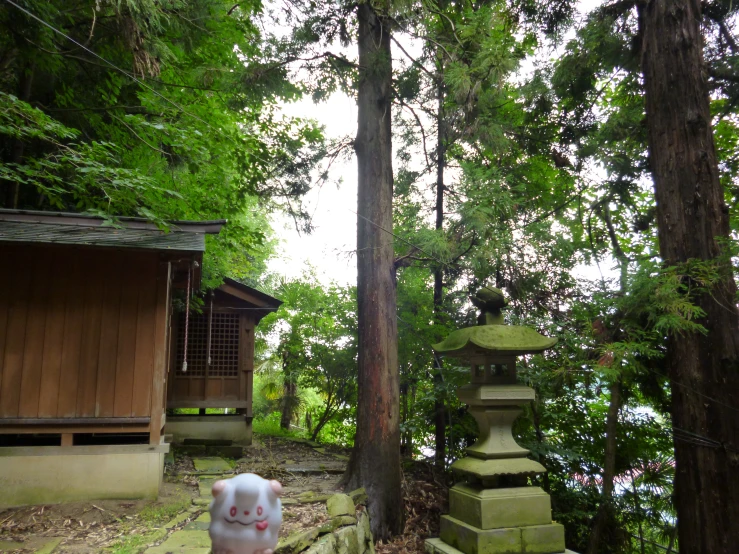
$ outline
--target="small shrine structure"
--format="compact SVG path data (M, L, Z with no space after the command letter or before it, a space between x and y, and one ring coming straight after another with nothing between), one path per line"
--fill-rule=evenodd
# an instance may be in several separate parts
M238 445L250 445L252 440L252 416L255 327L263 317L279 308L281 301L254 288L226 277L224 284L205 296L204 309L199 313L177 313L173 318L171 349L175 354L170 358L167 406L169 411L181 408L197 408L197 414L169 414L164 432L172 435L174 442L203 439L225 441ZM229 413L206 413L209 408L229 409Z
M557 343L556 339L548 338L527 327L506 325L501 310L507 305L501 290L493 288L483 288L471 300L481 311L479 325L455 331L433 348L440 354L468 361L471 368L471 382L458 390L458 398L467 404L479 427L479 438L475 444L466 449L467 455L451 464L451 471L464 480L450 489L449 514L441 517L440 538L426 540L426 551L431 554L560 554L565 552L564 527L552 521L550 496L539 487L528 484L529 478L547 472L543 465L527 457L530 451L518 445L512 435L512 424L522 412L521 407L535 398L535 390L518 383L516 375L516 356L542 352Z

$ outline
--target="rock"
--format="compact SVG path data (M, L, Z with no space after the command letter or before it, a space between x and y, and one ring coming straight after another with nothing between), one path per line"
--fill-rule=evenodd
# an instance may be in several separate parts
M336 554L359 554L359 547L357 529L354 525L350 527L345 527L334 533L336 540Z
M212 498L208 497L202 497L200 498L193 498L192 503L196 506L209 506L210 502L211 502Z
M323 537L311 546L304 554L334 554L336 551L336 538L332 533Z
M350 525L354 525L357 523L357 519L355 517L347 515L340 516L334 517L319 527L319 534L322 535L332 532L341 527Z
M320 495L316 493L311 491L307 491L299 495L297 499L299 503L309 503L326 502L332 495Z
M325 448L321 447L314 447L314 451L322 454L326 454L326 452Z
M291 535L279 542L275 550L275 554L291 554L300 552L310 546L313 541L318 537L318 529L314 528L307 531Z
M369 553L371 554L375 554L374 541L371 532L369 515L366 511L362 511L359 515L357 529L358 542L361 554Z
M292 498L282 498L281 501L283 506L288 505L295 505L301 503L297 500Z
M348 493L348 494L352 499L355 505L365 504L368 498L365 488L362 487Z
M327 500L327 513L332 517L343 515L354 515L355 511L355 504L351 497L345 494L335 494Z

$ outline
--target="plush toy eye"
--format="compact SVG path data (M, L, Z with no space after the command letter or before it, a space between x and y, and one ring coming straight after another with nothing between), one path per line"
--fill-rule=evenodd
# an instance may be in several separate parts
M257 515L260 516L262 515L263 511L262 507L260 506L258 506L257 511Z
M248 516L250 513L249 511L244 511L244 515Z
M237 510L236 506L232 506L230 510L230 513L231 517L235 517L237 512Z

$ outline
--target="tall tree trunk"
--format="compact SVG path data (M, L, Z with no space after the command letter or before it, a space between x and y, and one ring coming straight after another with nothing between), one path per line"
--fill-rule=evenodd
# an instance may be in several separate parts
M436 212L435 229L440 232L443 228L444 214L444 177L446 148L444 130L444 90L443 83L440 79L437 85L438 104L437 113L437 140L436 163L437 176L436 183ZM444 399L440 396L443 385L442 370L442 359L434 354L434 363L435 367L434 380L436 391L436 397L434 402L435 436L435 466L444 469L446 456L446 413ZM434 275L433 304L434 321L437 326L441 324L443 308L443 267L440 265L435 268ZM438 340L444 339L439 335ZM440 68L440 75L444 70Z
M587 550L587 554L597 554L603 542L603 533L610 522L613 508L611 503L613 495L614 486L617 437L617 431L618 417L621 405L621 383L619 379L610 386L610 399L606 422L606 440L604 456L604 465L601 503L596 514L590 536Z
M639 10L643 41L643 71L645 86L650 161L656 196L660 253L666 264L674 265L692 259L718 261L724 253L720 241L729 237L728 209L724 203L713 138L700 30L701 4L699 0L651 0ZM686 334L669 340L667 352L668 374L672 382L672 427L715 440L717 446L700 446L694 442L675 440L675 497L678 519L679 551L683 554L736 552L739 541L739 423L736 408L739 404L739 323L732 270L728 260L720 260L724 281L708 294L699 295L695 300L707 314L699 322L709 330L707 334Z
M355 143L358 164L357 281L358 315L358 400L355 445L343 482L347 488L362 486L366 489L373 536L377 540L386 539L402 531L403 509L401 486L399 408L399 374L397 350L397 324L395 278L393 261L392 210L393 184L391 130L391 81L392 71L389 24L371 3L360 3L357 9L360 76L358 88L358 131Z
M291 380L286 376L283 387L283 391L280 427L285 430L289 429L291 422L293 419L293 414L296 406L297 384Z

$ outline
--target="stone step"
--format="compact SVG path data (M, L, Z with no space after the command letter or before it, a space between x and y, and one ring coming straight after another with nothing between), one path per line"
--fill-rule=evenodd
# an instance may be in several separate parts
M184 445L192 445L215 446L230 446L234 443L232 440L224 439L218 439L196 438L186 438L183 442Z
M193 463L196 470L200 472L228 472L232 471L231 465L222 458L218 457L193 457Z

